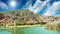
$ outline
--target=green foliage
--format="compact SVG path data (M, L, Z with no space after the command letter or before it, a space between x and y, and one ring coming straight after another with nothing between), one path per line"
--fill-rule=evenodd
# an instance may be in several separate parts
M50 23L46 24L45 27L47 29L59 30L60 30L60 20L52 23Z

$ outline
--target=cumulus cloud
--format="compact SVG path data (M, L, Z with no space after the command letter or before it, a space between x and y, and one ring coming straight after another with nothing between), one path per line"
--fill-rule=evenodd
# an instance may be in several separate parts
M7 10L8 8L6 4L2 2L0 2L0 6L4 11L4 9Z
M33 11L32 5L32 1L30 0L28 1L27 1L25 5L24 4L23 9L29 9L27 10Z
M53 5L49 6L47 9L47 11L42 15L52 16L56 14L59 9L60 11L59 7L60 9L60 1L58 2L54 2Z
M40 1L42 0L37 0L33 7L34 11L34 13L37 13L39 11L40 12L44 7L45 6L46 6L49 1L50 0Z
M32 0L28 1L24 7L26 7L24 8L32 11L35 13L37 13L37 12L42 10L44 7L49 1L50 0L40 1L42 0L37 0L33 6L32 7L32 2L31 1Z
M60 11L60 1L56 2L54 2L51 6L49 2L51 0L40 1L42 0L36 0L36 1L32 7L32 1L31 0L27 2L24 7L26 7L24 8L34 12L35 13L42 12L43 8L44 10L45 12L44 11L43 15L51 16L56 14L59 9ZM44 9L44 8L45 7L46 8ZM48 7L46 7L45 6L46 6Z

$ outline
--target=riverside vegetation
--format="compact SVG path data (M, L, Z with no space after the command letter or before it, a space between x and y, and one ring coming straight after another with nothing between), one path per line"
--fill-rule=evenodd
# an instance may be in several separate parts
M47 23L45 26L46 29L56 30L60 30L60 20L58 21L56 21L51 23Z
M9 26L15 26L28 25L35 25L39 24L43 25L44 24L46 29L58 29L56 30L60 29L60 20L59 22L60 18L58 15L58 17L54 16L47 16L36 14L28 10L11 10L13 11L5 12L0 12L0 26L8 27Z

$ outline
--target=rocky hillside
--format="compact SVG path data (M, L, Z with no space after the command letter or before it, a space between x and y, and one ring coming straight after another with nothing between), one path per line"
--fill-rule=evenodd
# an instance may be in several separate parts
M39 14L36 14L28 10L14 10L9 12L0 12L0 17L1 17L0 19L3 18L4 16L9 16L10 17L10 19L13 19L14 18L17 19L18 22L16 23L20 25L22 24L45 24L51 22L57 21L60 20L60 17L54 17L54 16L44 16L44 15L39 15ZM2 13L2 16L1 16ZM3 15L4 15L4 16ZM3 17L2 16L3 16ZM8 18L8 17L7 17ZM11 21L12 21L12 20Z

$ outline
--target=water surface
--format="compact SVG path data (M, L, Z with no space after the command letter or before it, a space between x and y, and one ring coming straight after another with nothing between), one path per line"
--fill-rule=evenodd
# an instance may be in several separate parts
M21 27L19 28L0 28L0 34L60 34L60 31L54 30L47 30L43 28L45 27Z

